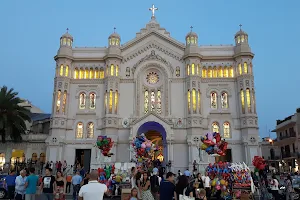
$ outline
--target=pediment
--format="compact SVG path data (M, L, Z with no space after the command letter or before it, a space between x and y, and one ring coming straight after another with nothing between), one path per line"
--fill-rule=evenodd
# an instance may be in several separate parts
M133 125L134 125L142 121L154 121L158 122L161 121L169 125L172 125L173 123L171 119L171 121L166 119L155 113L149 112L151 113L149 113L145 115L140 118L132 120L131 123ZM150 120L147 120L148 119Z

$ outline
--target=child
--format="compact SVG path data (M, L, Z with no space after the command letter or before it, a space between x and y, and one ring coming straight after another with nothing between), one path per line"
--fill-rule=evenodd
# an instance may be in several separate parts
M202 189L200 189L199 195L196 196L200 197L197 199L203 200L207 200L206 195L206 190Z
M130 198L129 200L138 200L138 192L137 188L132 188Z

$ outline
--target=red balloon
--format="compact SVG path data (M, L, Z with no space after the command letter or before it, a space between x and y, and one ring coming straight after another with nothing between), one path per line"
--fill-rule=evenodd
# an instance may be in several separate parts
M213 141L209 140L204 140L203 143L210 146L212 145L216 145L215 144Z
M221 141L221 138L220 133L216 133L215 135L216 143L217 143Z

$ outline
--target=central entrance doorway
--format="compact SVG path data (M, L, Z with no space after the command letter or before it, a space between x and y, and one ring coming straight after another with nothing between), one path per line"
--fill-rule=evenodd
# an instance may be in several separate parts
M80 163L81 167L84 167L85 171L89 171L90 170L91 156L91 149L76 149L75 156L75 161Z
M164 165L168 163L168 150L166 138L166 132L163 126L157 122L151 121L145 123L139 127L137 135L145 134L146 138L152 141L152 143L156 145L158 150L158 152L157 150L152 158L152 160L158 160Z

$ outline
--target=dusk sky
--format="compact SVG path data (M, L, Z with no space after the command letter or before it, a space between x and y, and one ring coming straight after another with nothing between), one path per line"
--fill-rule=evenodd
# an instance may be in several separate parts
M239 29L239 24L243 25L242 29L248 33L250 46L255 55L254 61L253 59L258 118L259 117L260 136L269 136L269 130L275 129L277 119L282 119L296 112L296 107L300 107L300 66L299 62L300 54L300 11L300 0L290 0L286 1L278 0L253 0L249 1L233 0L199 0L185 1L179 0L175 1L143 0L112 1L88 0L84 1L74 0L53 0L49 1L33 0L22 1L18 0L0 0L0 42L1 46L0 51L1 64L0 85L6 85L13 88L19 92L20 97L27 99L47 113L51 112L55 66L54 57L59 47L59 38L69 27L69 32L74 38L74 46L83 47L87 46L94 47L107 46L107 38L113 31L114 26L121 36L122 44L134 38L136 33L150 21L151 13L148 9L153 4L160 9L156 15L158 22L171 33L171 37L183 42L192 25L199 38L199 45L207 45L234 44L234 35Z

